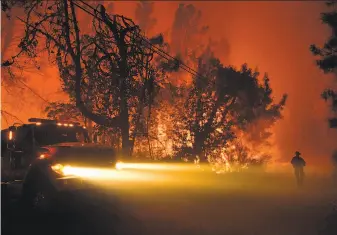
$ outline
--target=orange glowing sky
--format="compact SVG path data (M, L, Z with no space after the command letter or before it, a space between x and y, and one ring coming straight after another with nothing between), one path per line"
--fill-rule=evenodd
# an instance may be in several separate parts
M329 113L327 105L320 98L321 91L331 82L331 78L321 73L315 65L314 59L309 50L309 45L313 43L322 44L329 34L329 29L319 21L320 13L325 10L325 4L318 2L241 2L212 2L208 1L192 2L188 1L202 11L204 23L210 26L210 32L213 39L225 38L229 41L231 53L228 59L232 65L238 66L246 62L252 67L259 67L260 72L267 72L272 80L271 84L275 92L275 96L278 100L283 93L288 93L289 97L284 120L280 121L275 128L275 141L278 151L278 157L288 160L296 149L301 151L305 157L313 161L321 159L327 160L335 144L332 137L336 138L336 131L329 130L326 121ZM29 83L41 96L46 97L50 100L57 100L66 99L65 95L55 94L60 85L55 68L49 68L44 71L44 76L31 76ZM174 14L179 2L156 2L154 16L158 21L153 33L168 32L173 22ZM8 109L24 120L31 116L41 116L41 101L29 94L30 105L18 108L12 105ZM116 2L114 6L114 12L134 18L135 2ZM2 100L10 103L15 101L14 97L10 98L3 93ZM7 124L2 120L3 128Z

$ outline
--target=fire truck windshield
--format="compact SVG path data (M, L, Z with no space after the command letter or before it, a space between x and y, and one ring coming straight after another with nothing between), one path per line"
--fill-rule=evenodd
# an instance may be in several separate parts
M65 127L61 127L54 125L46 125L44 126L38 126L34 128L34 138L38 145L50 145L62 143L73 142L89 142L88 135L86 131L78 128Z

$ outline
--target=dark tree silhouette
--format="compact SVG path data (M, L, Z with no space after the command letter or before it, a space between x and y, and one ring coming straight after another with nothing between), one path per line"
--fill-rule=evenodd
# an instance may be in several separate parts
M311 45L310 49L315 56L319 56L321 58L316 61L319 68L326 73L331 73L337 76L337 7L336 9L337 3L336 1L330 1L325 4L332 10L321 14L321 22L327 25L331 28L331 35L323 47L319 47L315 45ZM336 234L337 230L337 208L335 204L334 208L334 212L326 218L327 225L319 234L325 235ZM336 113L337 111L337 91L332 88L329 88L322 92L322 98L327 101L331 101L332 105L332 111ZM335 185L337 181L337 152L335 151L332 155L332 161L334 166L334 170L333 175ZM331 128L337 128L337 118L332 118L329 120Z
M35 0L23 5L26 15L26 19L19 19L26 25L25 34L19 46L27 56L34 58L38 56L41 49L48 52L50 60L57 64L63 84L63 89L67 92L83 116L99 125L119 129L121 133L122 140L123 156L130 156L135 136L140 120L140 114L145 106L149 104L149 100L156 88L157 79L164 77L159 75L164 73L163 69L158 69L153 65L152 60L159 64L152 51L144 43L139 27L130 19L123 16L115 15L111 19L105 12L105 8L101 5L95 10L96 15L93 19L94 32L90 34L81 34L76 12L77 3L71 0L57 1L43 1ZM161 43L162 39L154 41Z
M326 73L332 73L337 75L337 18L337 14L336 1L329 1L325 4L331 9L331 11L322 13L321 18L322 23L328 25L331 29L331 35L324 45L321 48L315 45L311 45L310 48L311 52L316 56L321 57L316 61L319 68ZM332 88L329 88L322 92L322 98L327 101L331 101L332 105L332 110L337 113L337 91ZM330 119L330 127L337 128L337 119Z
M263 84L258 82L259 72L254 72L244 64L239 71L232 67L225 67L208 51L199 59L198 72L204 76L194 77L192 86L186 89L187 97L184 108L180 107L177 112L175 127L178 146L176 146L176 150L193 157L198 155L201 160L206 160L206 156L215 150L225 146L228 142L236 137L235 131L239 129L244 130L255 121L259 119L264 118L267 124L265 128L261 129L257 132L250 132L251 135L256 135L263 139L269 137L266 128L270 127L275 121L281 117L281 111L284 107L287 96L285 94L279 103L274 103L272 96L272 91L269 85L269 78L265 76Z
M55 102L51 102L45 109L48 118L61 121L67 121L78 122L84 124L84 122L85 122L83 117L79 111L73 103L65 103Z

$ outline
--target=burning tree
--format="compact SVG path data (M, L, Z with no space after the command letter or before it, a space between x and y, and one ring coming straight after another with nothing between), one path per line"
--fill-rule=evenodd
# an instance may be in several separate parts
M269 158L262 153L263 146L269 144L268 140L271 135L270 129L281 116L281 111L285 105L286 97L285 95L280 102L275 104L273 99L268 76L264 77L263 84L258 84L259 74L244 66L238 71L232 67L221 64L217 56L221 57L222 62L228 63L228 57L231 50L227 40L223 39L218 42L211 40L205 44L205 35L208 30L208 26L202 24L200 11L191 4L186 5L180 4L176 12L172 33L172 49L181 52L182 56L202 76L193 76L191 84L187 83L176 89L175 96L179 93L182 98L174 97L174 107L185 107L174 111L172 115L174 122L173 133L175 154L192 157L200 156L202 160L206 160L208 156L214 156L218 160L222 158L229 163L239 162L242 166L246 160L245 154L251 159L255 159L255 164L259 164ZM238 150L241 144L244 149L239 158L234 160L229 152L229 145L236 145ZM247 79L238 79L245 76Z
M253 139L268 138L267 130L280 116L286 97L278 104L273 104L268 76L264 80L264 85L258 83L258 73L244 66L239 70L224 66L208 51L198 60L199 49L184 55L188 60L197 61L198 73L194 73L192 85L174 86L166 81L166 72L178 69L179 65L176 60L164 63L144 39L138 26L130 19L117 15L109 18L103 6L94 9L82 1L65 0L61 1L36 1L23 4L27 17L21 20L26 26L25 37L21 40L20 47L26 55L33 58L38 56L40 50L47 51L51 61L58 66L63 84L63 90L70 95L70 104L51 104L48 110L50 117L68 116L68 118L80 116L97 124L97 132L110 134L113 144L119 146L119 139L121 135L122 148L124 156L130 156L134 149L136 139L148 143L150 155L152 151L151 139L161 143L159 136L163 129L174 136L175 148L178 153L202 157L203 161L209 155L228 146L229 141L238 136L240 131L245 133ZM81 9L84 5L89 7L93 16L92 32L81 31L76 9ZM180 6L178 11L191 13L185 23L196 17L201 19L192 6ZM188 34L194 37L208 27L197 27ZM163 45L163 38L159 36L150 40L150 44ZM260 128L253 128L261 117L265 119ZM169 122L165 128L160 128L162 118ZM182 28L176 25L177 30ZM178 109L184 106L185 110Z
M217 173L232 172L240 172L249 168L252 169L260 169L266 165L271 158L271 156L267 154L260 154L262 153L257 154L244 143L240 139L236 139L232 140L228 143L226 147L216 149L208 156L208 160L212 166L213 171Z
M40 50L48 51L51 61L58 66L63 84L63 90L70 94L71 100L83 116L101 126L117 129L121 132L123 156L130 156L137 133L142 120L141 116L144 108L150 105L154 93L160 82L157 78L163 78L164 70L155 66L152 60L157 61L153 52L141 35L140 28L124 16L114 15L112 19L106 14L104 6L100 5L100 10L93 9L93 33L81 34L76 12L76 7L82 8L73 0L55 1L41 1L37 0L24 4L26 19L19 19L26 25L25 34L19 46L28 57L37 57ZM158 38L150 41L154 44L162 44L162 38ZM41 45L41 38L45 39L45 44ZM81 1L83 5L90 6Z
M204 161L210 156L214 155L219 156L222 150L228 148L229 143L237 137L240 130L252 138L263 140L269 137L268 129L274 124L277 119L281 118L281 112L285 104L287 96L285 94L279 103L274 103L272 96L272 91L269 85L269 79L266 74L261 85L258 79L260 74L256 71L252 71L247 65L243 65L240 70L230 67L224 67L219 60L213 57L212 53L208 51L199 59L198 68L198 73L202 75L194 77L191 87L186 87L185 92L188 97L183 109L178 107L174 130L176 138L175 142L176 154L193 158L197 156ZM250 127L258 120L263 118L265 122L264 128L258 128L254 133ZM243 158L241 163L246 162Z

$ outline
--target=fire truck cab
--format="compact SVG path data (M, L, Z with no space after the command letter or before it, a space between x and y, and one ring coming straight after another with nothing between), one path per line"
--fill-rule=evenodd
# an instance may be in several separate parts
M73 167L100 167L115 168L117 160L113 149L111 148L92 143L91 142L86 128L77 123L66 123L53 120L34 118L29 118L29 123L20 125L16 124L6 129L1 131L1 180L2 184L10 185L14 184L21 185L21 198L25 205L35 209L46 209L51 203L58 192L86 188L86 181L78 176L72 174L69 170Z

